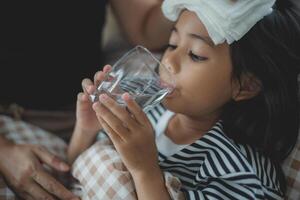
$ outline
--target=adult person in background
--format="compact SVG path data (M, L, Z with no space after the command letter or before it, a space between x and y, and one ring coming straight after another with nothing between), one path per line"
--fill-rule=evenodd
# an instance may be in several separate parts
M2 15L1 19L0 48L0 129L0 173L6 181L0 180L0 199L14 199L14 193L24 199L68 199L77 197L72 194L52 176L44 170L43 165L47 166L59 171L68 171L69 167L54 154L62 158L66 146L63 141L47 132L34 126L29 125L28 121L47 130L59 133L66 132L73 128L74 118L73 106L78 92L81 87L80 82L83 77L89 77L98 70L101 63L101 52L100 45L102 28L104 21L106 1L101 0L81 1L77 0L67 1L53 1L49 2L32 0L26 1L2 1L0 5ZM167 44L167 37L160 37L170 32L170 25L164 19L159 17L161 0L139 1L135 0L111 1L126 35L127 35L131 42L143 44L149 48L159 48ZM12 117L24 120L16 121ZM38 144L45 146L41 148ZM8 198L6 194L12 195ZM5 184L9 185L8 189Z
M73 105L76 100L76 95L81 89L80 81L85 77L92 77L96 70L100 70L102 57L100 45L102 29L105 19L105 1L95 0L83 3L79 0L71 1L53 1L48 4L32 0L25 2L17 0L18 2L11 3L10 1L1 4L5 18L1 18L0 49L0 67L0 113L15 116L52 132L64 133L72 131L74 121L74 109ZM149 0L145 1L133 0L120 1L112 0L110 2L119 23L125 35L132 44L141 44L151 49L160 49L166 45L170 33L171 25L169 21L165 19L161 13L160 6L162 0Z
M118 21L126 37L131 44L140 44L152 50L160 50L166 46L169 38L173 23L164 17L161 11L161 4L164 0L146 0L142 1L138 0L130 0L131 3L125 0L122 1L118 0L110 0L111 6ZM123 8L126 7L126 9Z

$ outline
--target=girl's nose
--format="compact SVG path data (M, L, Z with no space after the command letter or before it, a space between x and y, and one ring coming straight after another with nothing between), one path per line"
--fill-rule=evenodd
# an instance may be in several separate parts
M176 55L172 53L166 53L168 54L164 56L163 63L165 66L165 67L170 73L175 74L179 72L179 65L178 60L177 62L178 57L176 57Z

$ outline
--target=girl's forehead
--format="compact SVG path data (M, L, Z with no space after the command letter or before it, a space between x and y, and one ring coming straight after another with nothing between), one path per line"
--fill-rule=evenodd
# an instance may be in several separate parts
M213 41L209 35L207 30L205 26L195 13L191 11L186 10L181 13L181 14L175 25L173 32L176 34L172 34L171 38L178 38L178 37L183 40L189 42L187 43L198 44L193 42L200 38L200 39L205 41L209 46L218 51L222 51L229 48L229 45L225 42L221 44L217 45L215 45Z
M195 34L201 34L202 36L209 37L210 39L208 32L206 28L202 22L194 12L186 10L184 10L181 14L175 25L175 28L180 32Z

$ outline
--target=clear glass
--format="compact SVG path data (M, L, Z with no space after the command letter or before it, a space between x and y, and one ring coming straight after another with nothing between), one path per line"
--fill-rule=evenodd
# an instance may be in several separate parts
M146 111L163 100L164 97L174 89L174 82L171 77L168 71L165 67L150 51L145 48L141 46L136 46L117 61L113 66L111 71L107 75L104 81L99 85L97 89L90 97L93 102L98 101L100 94L105 93L114 99L121 105L125 105L125 103L121 97L127 91L143 109L145 111ZM161 79L157 71L164 72L164 80Z

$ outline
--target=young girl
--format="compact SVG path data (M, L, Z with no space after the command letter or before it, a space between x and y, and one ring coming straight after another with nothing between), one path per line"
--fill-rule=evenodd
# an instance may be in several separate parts
M293 147L297 137L299 117L297 76L300 68L299 50L300 38L299 13L290 1L279 1L273 6L274 1L220 1L211 0L207 1L198 0L192 1L166 0L163 5L163 10L167 18L176 21L166 50L161 61L175 80L176 84L175 90L164 99L163 104L145 114L127 92L122 96L128 106L126 110L105 94L100 95L100 101L91 105L87 97L110 69L107 65L103 71L96 74L93 83L86 78L83 82L84 93L78 96L77 123L69 149L69 157L70 163L94 141L99 129L104 128L133 179L138 199L170 199L170 193L166 188L163 173L168 172L181 181L181 189L186 199L283 199L285 192L284 176L280 168L280 163L289 153ZM160 68L160 76L164 79L165 70Z

